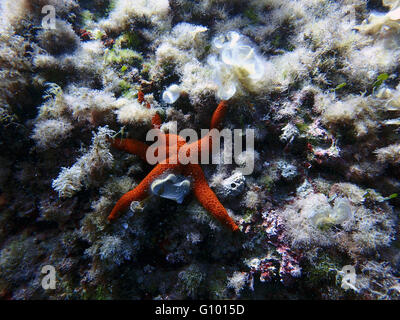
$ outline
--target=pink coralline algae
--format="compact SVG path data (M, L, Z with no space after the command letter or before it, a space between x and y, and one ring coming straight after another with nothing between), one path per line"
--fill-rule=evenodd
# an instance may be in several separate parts
M264 221L262 225L263 225L268 236L268 243L274 246L276 250L280 255L280 265L279 272L280 280L284 283L288 282L291 278L295 277L299 277L301 274L301 268L299 262L301 257L301 253L294 252L285 244L283 234L282 232L283 230L282 218L277 215L273 210L269 212L263 212ZM263 269L270 270L269 265L264 263L265 264L260 264ZM262 279L268 278L268 272L265 275L265 270L263 275L262 271Z

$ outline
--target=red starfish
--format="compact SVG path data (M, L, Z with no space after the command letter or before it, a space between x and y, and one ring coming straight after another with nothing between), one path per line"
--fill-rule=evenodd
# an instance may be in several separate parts
M163 146L166 156L166 160L156 165L154 169L132 190L123 195L119 200L108 217L109 221L114 220L122 210L126 210L132 201L140 201L149 196L149 189L152 182L166 171L171 171L191 177L193 181L192 188L195 196L205 209L211 213L214 217L234 231L239 229L224 207L209 186L206 180L202 169L199 164L183 164L179 163L179 158L176 164L171 163L170 159L178 154L179 151L184 145L187 150L186 154L190 156L190 150L197 150L197 154L201 157L201 152L207 148L211 148L212 140L210 134L195 142L188 145L184 139L178 135L170 134L165 134L165 143ZM140 141L133 139L113 139L112 146L121 150L137 155L146 162L146 153L148 145ZM210 129L217 128L220 124L226 113L228 105L226 101L221 101L213 114L211 121ZM152 120L153 127L158 128L162 122L157 113ZM138 95L138 100L140 103L144 102L144 94L140 91Z

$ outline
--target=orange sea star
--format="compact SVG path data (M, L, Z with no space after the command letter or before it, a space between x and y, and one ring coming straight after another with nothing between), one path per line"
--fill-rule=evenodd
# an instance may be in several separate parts
M124 194L118 201L108 217L109 222L114 220L122 210L126 210L132 201L140 201L149 196L149 189L152 182L166 171L173 171L191 177L193 181L192 186L193 193L205 209L211 213L214 217L234 231L239 229L235 222L234 222L209 186L200 165L190 163L185 165L180 163L178 158L176 163L172 163L171 158L177 155L179 151L183 146L188 147L186 154L190 154L190 150L196 150L199 157L202 151L211 147L212 140L211 135L207 135L201 139L188 145L184 139L178 135L170 134L165 135L166 140L164 146L166 154L166 160L156 165L146 177L132 190ZM112 146L121 150L137 155L146 162L146 153L148 145L140 141L133 139L113 139ZM221 101L213 114L211 121L210 129L217 128L221 123L226 113L228 104L227 101ZM152 119L152 124L154 128L159 128L161 124L161 119L157 113ZM141 103L145 102L143 92L139 90L138 101ZM150 107L148 102L146 107Z

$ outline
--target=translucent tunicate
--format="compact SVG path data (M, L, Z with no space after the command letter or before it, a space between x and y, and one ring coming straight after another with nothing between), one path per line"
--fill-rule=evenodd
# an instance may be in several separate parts
M217 94L220 99L225 100L229 100L236 92L236 87L235 83L231 82L229 83L228 83L224 86L220 86L218 89Z
M224 35L220 35L220 36L215 37L212 42L212 44L215 48L220 49L226 44L226 39Z
M166 103L171 104L175 102L180 96L181 92L181 90L178 85L174 84L173 84L165 90L162 96L163 101Z
M229 46L235 46L239 41L241 36L240 35L240 34L234 31L229 31L231 32L228 32L227 38L229 42Z
M228 49L224 49L221 53L221 60L225 63L229 65L233 65L235 64L234 55L234 50L230 48L226 48Z
M340 224L344 222L350 218L352 214L352 210L350 204L348 200L344 198L337 198L335 201L333 211L331 214L331 217L335 224Z
M329 205L327 204L328 205L324 205L318 206L311 211L308 217L315 226L320 226L326 224L329 220L330 222L329 216L331 212L331 209Z
M265 69L264 64L262 60L256 57L253 63L249 69L252 71L249 73L249 77L253 80L255 81L260 80L263 76L265 72Z
M250 61L254 59L255 58L255 54L254 49L249 46L237 46L233 51L234 54L233 55L236 62L237 60L237 63L246 63L246 61Z
M229 99L236 93L237 87L237 83L235 78L234 73L229 66L220 62L216 62L214 66L214 81L217 86L217 95L220 99L225 100Z
M219 99L227 100L237 93L238 89L242 86L246 88L252 87L254 81L258 81L263 77L265 70L265 66L263 60L257 54L255 49L249 45L247 45L241 35L235 31L231 31L226 36L221 35L213 39L213 46L220 54L216 56L213 55L208 58L208 63L213 69L214 81L217 87L217 95Z

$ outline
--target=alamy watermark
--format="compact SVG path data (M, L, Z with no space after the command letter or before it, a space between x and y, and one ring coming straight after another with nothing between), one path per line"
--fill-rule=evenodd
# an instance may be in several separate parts
M355 285L356 285L356 281L357 277L355 270L355 267L351 265L345 265L340 272L343 275L342 280L341 287L346 290L351 289L355 290L353 291L358 291L358 290Z
M43 290L56 289L56 272L55 268L51 265L45 265L41 270L41 274L42 274L46 275L42 278L41 286L42 285Z
M42 11L40 12L45 15L42 19L42 28L45 29L56 29L56 10L54 6L50 5L46 5L42 7Z
M227 129L220 131L216 129L201 129L201 137L200 141L196 131L192 129L187 129L181 130L177 136L177 123L173 121L168 135L158 129L153 129L149 130L146 137L146 141L155 141L147 150L146 155L146 159L149 164L175 164L179 163L184 165L189 164L210 164L210 155L212 164L233 164L233 161L240 166L239 170L245 175L253 174L255 158L254 145L254 129L247 129L244 131L240 129L231 130ZM178 139L184 139L186 143L178 148ZM223 152L222 157L220 152L221 148L221 138L223 138ZM243 140L245 140L246 150L243 150Z

